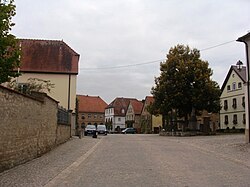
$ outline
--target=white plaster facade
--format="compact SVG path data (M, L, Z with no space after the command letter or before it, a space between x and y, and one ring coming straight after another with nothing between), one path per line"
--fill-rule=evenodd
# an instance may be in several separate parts
M223 84L222 91L220 99L221 101L222 107L220 111L220 128L223 129L245 129L246 122L245 107L245 90L244 83L245 81L239 74L240 71L246 71L245 67L241 70L237 70L236 66L232 66L230 69L226 79L224 83Z
M114 110L114 108L106 108L105 111L105 122L112 122L112 132L113 132L118 128L116 127L120 127L120 129L122 129L126 128L125 123L125 116L121 116L119 116L115 115ZM125 111L124 110L124 115L125 115Z

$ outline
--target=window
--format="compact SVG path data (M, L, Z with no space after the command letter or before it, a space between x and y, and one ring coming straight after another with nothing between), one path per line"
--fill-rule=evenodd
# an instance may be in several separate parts
M227 91L230 91L230 85L227 86Z
M242 83L240 81L238 84L238 88L241 89L242 87Z
M88 114L88 118L91 118L91 114Z
M243 95L242 100L242 105L245 109L245 97Z
M233 98L233 104L232 106L235 110L237 107L237 102L236 98Z
M228 115L225 115L224 118L224 124L226 124L227 126L228 122Z
M234 114L233 117L233 124L237 124L237 114Z
M102 119L103 117L103 115L100 115L99 118Z
M118 121L121 121L121 118L118 118Z
M83 113L81 116L82 119L85 119L85 117Z
M94 116L95 120L97 117L96 113Z
M236 90L236 83L234 81L232 84L232 90Z
M224 110L227 110L228 108L228 104L227 100L224 100Z
M243 117L243 122L242 120L243 124L246 124L246 116L244 112Z

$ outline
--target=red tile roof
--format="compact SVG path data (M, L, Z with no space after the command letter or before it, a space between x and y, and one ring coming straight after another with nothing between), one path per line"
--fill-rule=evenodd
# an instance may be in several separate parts
M145 101L146 104L148 105L154 102L154 97L152 96L146 96Z
M106 106L107 108L107 103L104 101L98 96L79 95L77 95L77 99L79 100L79 112L83 112L98 113L104 113L105 111Z
M132 105L134 112L134 114L139 115L141 114L143 106L143 102L141 101L135 100L131 100L130 103Z
M110 103L106 108L114 108L114 115L119 116L125 116L127 111L128 106L131 100L136 100L137 102L137 99L133 98L125 98L121 97L123 98L117 98ZM124 113L122 112L123 110L124 112Z
M78 54L65 43L66 42L55 40L44 40L24 39L19 39L21 50L21 61L20 72L36 72L43 73L41 72L53 73L76 74L78 74L78 63L80 55Z

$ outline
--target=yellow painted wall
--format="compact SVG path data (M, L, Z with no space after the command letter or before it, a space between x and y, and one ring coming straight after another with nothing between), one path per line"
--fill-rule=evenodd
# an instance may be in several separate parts
M154 127L158 127L161 126L162 128L162 115L157 115L159 116L152 115L152 132L154 129Z
M67 109L68 109L68 97L69 93L68 92L69 84L69 80L70 80L70 88L71 86L70 93L70 105L69 109L75 111L76 90L76 75L56 74L42 74L28 73L24 73L19 77L14 79L18 80L19 83L25 83L30 78L37 78L45 80L49 80L52 82L51 83L55 84L55 88L52 88L51 92L47 94L54 99L58 101L60 106L62 106ZM71 76L71 78L69 79L69 76Z

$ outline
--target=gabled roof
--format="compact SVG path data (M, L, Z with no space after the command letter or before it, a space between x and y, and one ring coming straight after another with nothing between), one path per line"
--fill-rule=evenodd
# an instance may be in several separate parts
M232 65L230 68L230 69L225 79L221 88L221 91L223 91L227 84L229 78L233 70L234 71L235 71L238 76L240 77L244 84L246 81L246 68L244 65L240 71L237 67L238 66Z
M98 113L104 113L105 111L106 106L107 108L107 103L104 101L98 96L79 95L77 95L77 99L79 100L79 112L83 112Z
M114 108L114 115L121 116L125 116L127 111L127 109L131 100L136 100L137 102L137 99L133 98L126 98L120 97L122 98L117 97L119 98L115 98L106 108Z
M149 105L150 104L154 102L154 97L152 96L146 96L145 101L145 103Z
M141 101L135 100L131 100L130 103L132 105L134 112L134 114L139 115L140 115L143 108L143 102Z
M21 63L20 70L21 72L48 73L53 73L74 74L78 74L78 63L80 55L68 46L65 42L57 40L46 40L24 39L19 39L21 50Z
M247 34L237 39L237 41L242 42L246 42L244 41L250 40L250 32L247 33Z

